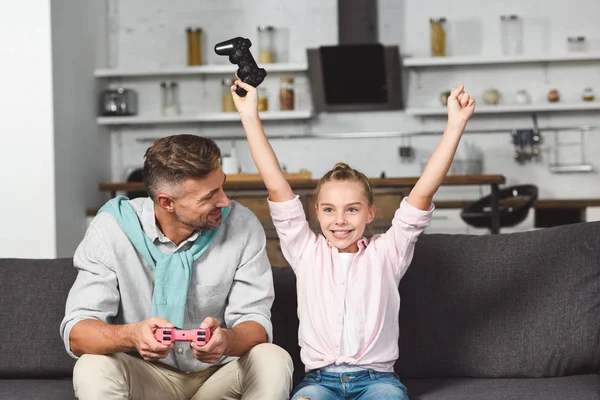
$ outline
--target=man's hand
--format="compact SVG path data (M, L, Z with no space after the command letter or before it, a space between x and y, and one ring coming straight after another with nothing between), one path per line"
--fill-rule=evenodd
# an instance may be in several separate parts
M157 329L165 327L173 328L175 326L163 318L153 317L133 325L132 337L133 345L145 361L154 361L160 359L166 358L175 345L173 342L171 345L165 345L157 341L154 335Z
M452 90L447 102L448 114L448 121L452 123L465 123L470 119L474 112L475 106L475 102L464 89L464 85L462 84Z
M213 364L220 360L222 356L226 353L228 346L228 340L229 336L226 329L222 329L216 319L211 317L208 317L201 323L200 328L210 330L211 334L210 340L204 346L199 346L192 342L190 345L192 347L195 358L202 362L206 363Z

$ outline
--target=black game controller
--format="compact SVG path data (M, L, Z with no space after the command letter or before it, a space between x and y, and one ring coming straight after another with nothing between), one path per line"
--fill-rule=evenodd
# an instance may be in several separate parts
M263 81L267 74L266 70L258 67L249 49L252 45L249 39L240 37L236 37L216 44L214 48L217 55L229 56L229 61L233 64L238 64L237 77L243 82L255 87L259 86ZM240 97L244 97L248 92L241 87L237 87L236 92Z

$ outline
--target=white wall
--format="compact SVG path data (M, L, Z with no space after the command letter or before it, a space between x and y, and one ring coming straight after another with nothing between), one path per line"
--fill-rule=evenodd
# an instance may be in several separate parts
M227 59L213 55L212 44L235 35L256 39L256 25L268 24L290 28L291 36L290 61L304 61L306 48L337 42L337 0L309 0L305 3L290 0L261 2L259 7L248 1L201 2L186 0L175 0L167 7L160 1L131 0L121 4L112 17L118 27L110 38L115 55L115 67L181 65L185 63L185 27L189 25L201 26L205 30L206 55L210 63L225 63ZM499 16L505 13L516 13L525 19L525 50L529 55L546 51L559 52L565 49L567 35L585 35L596 51L600 49L600 36L594 17L600 13L600 3L593 0L580 0L575 7L562 0L534 1L498 0L379 0L379 40L386 44L399 44L403 54L427 55L429 42L429 16L449 17L452 52L465 54L479 48L482 54L496 54L500 51ZM586 86L594 87L600 98L600 77L596 62L583 64L541 65L522 65L501 70L495 67L462 67L411 74L409 100L413 104L426 104L436 100L440 92L461 82L465 83L469 92L478 99L487 87L497 87L504 92L506 102L517 88L525 87L537 98L543 97L549 88L558 87L566 100L577 98ZM509 184L534 183L540 186L540 198L576 198L600 196L597 173L560 175L550 173L548 165L552 160L553 138L548 132L544 134L544 156L539 163L520 165L514 162L509 130L513 128L531 128L530 115L505 115L500 117L478 116L469 123L469 130L496 128L507 129L501 134L469 134L463 139L481 147L485 153L485 172L506 174ZM399 138L378 139L328 140L301 139L272 141L274 148L290 172L306 167L318 177L339 160L347 160L373 178L385 170L387 176L413 176L420 173L419 159L427 157L437 143L438 137L413 138L412 145L418 149L417 162L401 165L398 155ZM400 112L364 112L360 113L322 114L309 123L265 124L267 133L301 134L309 132L443 131L443 118L415 118ZM122 149L114 158L112 179L121 182L126 167L141 165L143 153L148 144L137 140L182 132L213 136L224 134L243 134L239 124L204 124L197 126L123 129L114 147ZM219 82L196 80L184 81L182 92L184 107L210 110L219 108ZM566 126L591 123L600 125L599 112L540 114L540 127ZM159 108L158 82L134 82L140 92L142 109L151 112ZM441 188L438 198L475 199L485 193L487 188ZM600 131L587 135L586 158L599 169L595 155L600 146ZM256 171L242 140L236 144L245 171ZM264 84L275 96L278 76L272 74ZM573 132L562 132L562 141L577 139ZM226 152L230 143L221 140L220 144ZM574 154L569 154L567 161L574 161Z
M110 145L108 135L97 128L95 121L97 113L97 83L93 77L94 66L104 61L105 33L104 25L106 14L104 2L93 2L85 5L76 0L53 0L30 2L3 0L0 15L0 60L3 77L3 94L0 98L0 119L3 124L0 152L0 172L2 195L0 202L0 220L2 224L0 235L0 257L35 258L67 257L72 255L84 235L86 224L85 208L97 207L103 197L97 190L98 182L108 179L110 172Z
M1 5L0 20L0 62L3 79L3 89L0 98L0 119L2 123L0 147L0 188L2 195L0 202L0 257L15 257L50 258L56 256L56 236L54 162L52 75L52 57L50 27L50 0L31 1L13 0L4 0Z
M105 62L106 33L106 4L102 1L82 2L78 0L52 0L52 35L54 83L54 124L56 187L56 225L57 255L67 257L72 256L86 229L86 208L93 208L106 199L105 195L97 191L97 183L108 179L110 172L110 137L104 130L99 130L96 124L96 118L98 111L99 83L93 78L93 69Z

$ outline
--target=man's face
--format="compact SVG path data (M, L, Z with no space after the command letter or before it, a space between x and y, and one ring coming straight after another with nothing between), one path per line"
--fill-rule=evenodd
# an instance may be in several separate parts
M182 224L194 230L208 230L217 228L222 222L222 215L221 208L230 206L230 201L225 194L223 187L226 177L220 166L205 178L187 178L180 187L180 191L179 196L173 198L173 212L177 220Z

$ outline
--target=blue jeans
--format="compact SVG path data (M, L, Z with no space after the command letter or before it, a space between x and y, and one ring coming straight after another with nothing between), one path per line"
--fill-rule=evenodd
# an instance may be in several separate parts
M408 400L407 389L399 380L395 373L389 373L379 372L372 370L364 370L353 372L336 373L320 370L316 370L307 374L303 380L294 390L292 394L291 400L296 400L302 398L316 400Z

